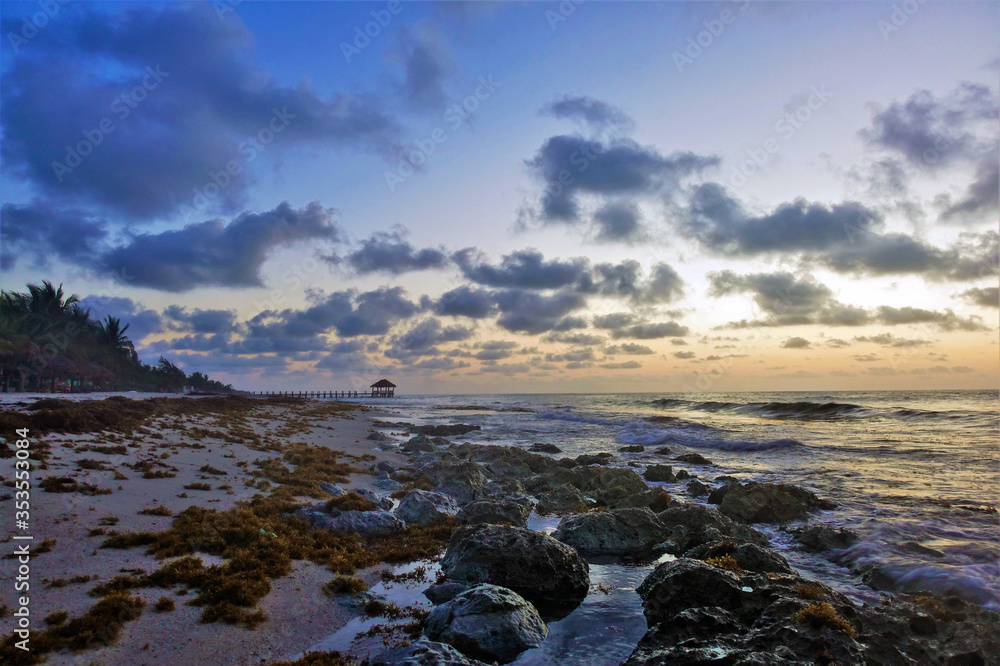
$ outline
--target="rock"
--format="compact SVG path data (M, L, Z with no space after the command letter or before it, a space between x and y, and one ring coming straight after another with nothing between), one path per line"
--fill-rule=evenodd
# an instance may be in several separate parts
M423 639L403 647L396 648L380 655L367 662L373 666L487 666L484 662L467 657L451 646L446 644Z
M366 536L387 536L404 529L406 525L402 521L390 512L383 510L361 511L335 511L333 515L326 513L323 509L324 503L315 506L299 508L295 513L306 518L312 527L318 529L327 529L333 532L354 532Z
M333 497L337 497L347 493L347 491L339 486L333 484L328 482L320 482L318 485L323 491L328 493Z
M532 470L527 464L520 462L495 461L485 464L485 468L494 478L501 479L509 478L518 479L526 478L532 474Z
M737 481L735 482L726 482L722 485L715 488L710 491L707 501L711 504L718 505L722 502L728 492L735 487L739 487L740 483Z
M722 475L715 478L714 481L717 483L723 483L727 484L732 483L739 483L739 479L733 476L729 475Z
M453 535L440 565L449 580L474 584L492 584L510 588L544 611L576 606L585 597L589 589L589 567L576 550L547 535L522 528L493 525L460 527Z
M560 448L553 444L541 443L533 443L528 450L532 452L541 453L557 454L563 452Z
M527 527L527 522L531 512L531 506L530 501L525 503L507 499L499 500L481 500L472 502L461 509L455 517L459 523L468 525L508 523L518 527Z
M605 465L615 458L612 453L605 452L594 454L585 454L578 456L573 460L579 465Z
M434 452L450 444L449 440L442 438L432 438L422 435L418 435L405 442L400 446L402 450L409 453Z
M470 589L470 585L463 583L446 581L429 586L423 593L434 605L449 601L466 590Z
M667 446L663 446L655 451L656 454L661 455L668 455L672 454L672 450L668 447Z
M390 478L387 472L383 470L379 472L377 479L373 483L373 485L382 490L392 492L404 488L404 485Z
M862 642L854 639L860 625L858 611L846 597L819 583L809 585L810 594L822 597L830 613L799 621L796 616L814 601L800 597L798 592L808 581L796 575L736 573L695 560L682 558L659 566L638 587L649 629L625 664L631 666L671 663L684 664L796 664L830 660L840 663L864 663Z
M482 499L497 500L513 497L518 497L527 495L527 491L524 486L520 481L513 479L504 479L497 481L491 481L478 493Z
M532 605L512 590L491 584L484 584L468 590L434 609L428 618L425 631L430 639L450 644L466 655L475 658L503 663L511 662L523 651L537 646L544 640L548 631L545 623Z
M846 548L855 543L859 538L857 533L844 527L836 528L826 525L814 525L791 531L795 538L808 551L813 553Z
M651 465L643 472L643 478L652 482L673 482L675 479L671 466L667 465Z
M392 438L380 432L372 432L365 438L368 440L378 442L391 442L394 440Z
M609 505L611 509L636 508L647 508L656 513L663 511L679 504L666 491L660 488L653 488L645 492L628 496L616 501Z
M488 480L478 464L470 462L460 463L441 462L433 464L424 469L423 473L435 486L435 491L453 496L461 505L470 502L477 498L486 485Z
M371 501L379 508L385 510L391 510L393 506L393 502L391 498L379 494L367 489L362 488L360 489L352 489L351 492L355 492L362 497Z
M745 522L782 522L804 518L811 509L827 509L836 508L834 503L819 498L810 491L792 485L751 482L740 486L734 485L728 489L720 505L720 511L730 517Z
M707 544L691 549L685 553L685 557L692 557L703 560L727 555L734 559L738 566L748 572L759 573L775 573L790 574L794 573L786 559L774 551L756 544L750 543L739 545L729 539L711 544Z
M387 475L395 471L395 466L388 462L383 460L384 461L378 461L375 465L375 469L381 472L385 472Z
M541 495L536 509L540 515L552 514L581 513L587 511L588 505L585 498L577 488L569 484L565 484Z
M714 508L690 504L672 508L657 514L657 518L663 523L667 530L664 547L670 553L681 554L701 545L709 544L728 539L736 543L753 543L763 546L768 544L767 537L754 529L730 519Z
M643 480L641 476L631 469L611 468L605 470L599 475L594 478L584 486L583 490L590 493L599 503L609 504L635 494L648 492L649 488Z
M562 519L553 535L555 539L574 547L580 553L586 555L642 556L650 554L656 544L663 540L665 527L648 508L631 508L611 511L598 511L580 515L568 516Z
M696 479L690 481L687 486L687 494L692 497L701 497L709 494L709 487L700 481Z
M395 511L396 515L408 525L426 525L449 516L453 516L459 511L453 497L439 493L415 489L409 491L403 498Z
M714 463L700 454L696 453L687 453L675 457L674 460L691 464L711 466Z
M681 469L676 474L676 480L678 481L685 480L690 478L694 478L687 470Z
M641 445L629 445L618 448L618 452L635 453L640 453L645 451L645 447Z
M421 435L436 437L445 437L463 435L475 431L480 431L481 427L476 425L458 424L450 425L432 425L410 426L410 430Z

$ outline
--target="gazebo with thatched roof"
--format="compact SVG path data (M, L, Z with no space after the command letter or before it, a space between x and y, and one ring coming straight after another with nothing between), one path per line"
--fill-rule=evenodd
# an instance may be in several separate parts
M372 397L393 397L396 385L388 380L383 378L371 385L371 393Z

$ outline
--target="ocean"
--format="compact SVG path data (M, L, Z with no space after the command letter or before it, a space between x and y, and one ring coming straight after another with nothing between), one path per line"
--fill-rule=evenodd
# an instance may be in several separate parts
M483 428L455 440L526 447L536 442L555 444L568 456L605 451L615 454L613 464L641 468L658 462L685 468L707 482L727 474L746 480L789 483L807 488L838 504L837 509L815 513L808 522L853 528L862 538L833 561L804 552L789 532L776 525L756 526L769 534L773 545L803 574L821 580L861 602L877 603L880 594L862 582L861 572L877 567L883 581L891 581L894 590L952 592L987 607L1000 610L1000 475L998 394L994 391L869 391L837 392L454 395L400 396L391 401L363 401L393 409L405 420L417 423L469 423ZM710 468L671 462L674 456L695 451L716 463ZM685 482L659 485L684 498ZM619 447L640 444L647 449L640 453L619 453ZM654 453L666 445L671 455Z

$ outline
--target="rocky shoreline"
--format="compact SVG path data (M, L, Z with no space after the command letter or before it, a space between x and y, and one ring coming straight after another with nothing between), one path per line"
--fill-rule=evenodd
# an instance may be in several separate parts
M365 662L373 664L459 664L508 663L546 638L546 623L568 614L591 591L588 560L660 561L637 589L649 629L624 664L863 663L977 664L996 663L1000 641L991 627L1000 626L1000 615L953 596L941 597L928 594L885 594L881 605L860 605L826 585L799 575L753 525L807 519L811 513L835 507L806 489L781 484L743 483L733 477L702 478L664 464L648 468L644 477L632 469L607 466L611 454L561 458L513 447L455 443L443 437L419 434L399 447L410 456L407 468L385 472L389 479L410 480L395 496L402 500L393 511L368 510L373 530L384 524L383 512L406 524L428 524L454 515L462 526L454 532L441 562L442 576L423 593L434 605L420 639ZM818 525L796 529L795 536L811 552L835 554L857 537L850 532ZM531 511L562 517L552 536L526 528ZM689 477L688 498L677 497L646 481L672 481ZM685 461L710 472L710 460ZM704 495L713 507L691 501Z

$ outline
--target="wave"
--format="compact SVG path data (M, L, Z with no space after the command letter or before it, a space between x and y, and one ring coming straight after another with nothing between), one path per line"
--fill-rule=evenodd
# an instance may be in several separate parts
M791 438L755 441L737 440L708 436L703 433L692 432L682 427L666 429L651 428L646 422L635 422L626 425L616 436L616 440L619 444L628 445L659 446L657 445L674 444L694 448L706 448L738 452L749 452L804 447L803 443Z
M667 408L685 408L693 411L750 413L763 417L777 419L797 419L802 420L827 419L854 416L865 416L873 413L869 408L850 403L797 401L798 402L758 402L742 403L711 401L694 401L679 399L666 398L652 401L654 405Z
M538 414L538 418L549 420L556 420L577 423L614 426L621 425L623 422L599 417L582 416L568 411L552 411Z

